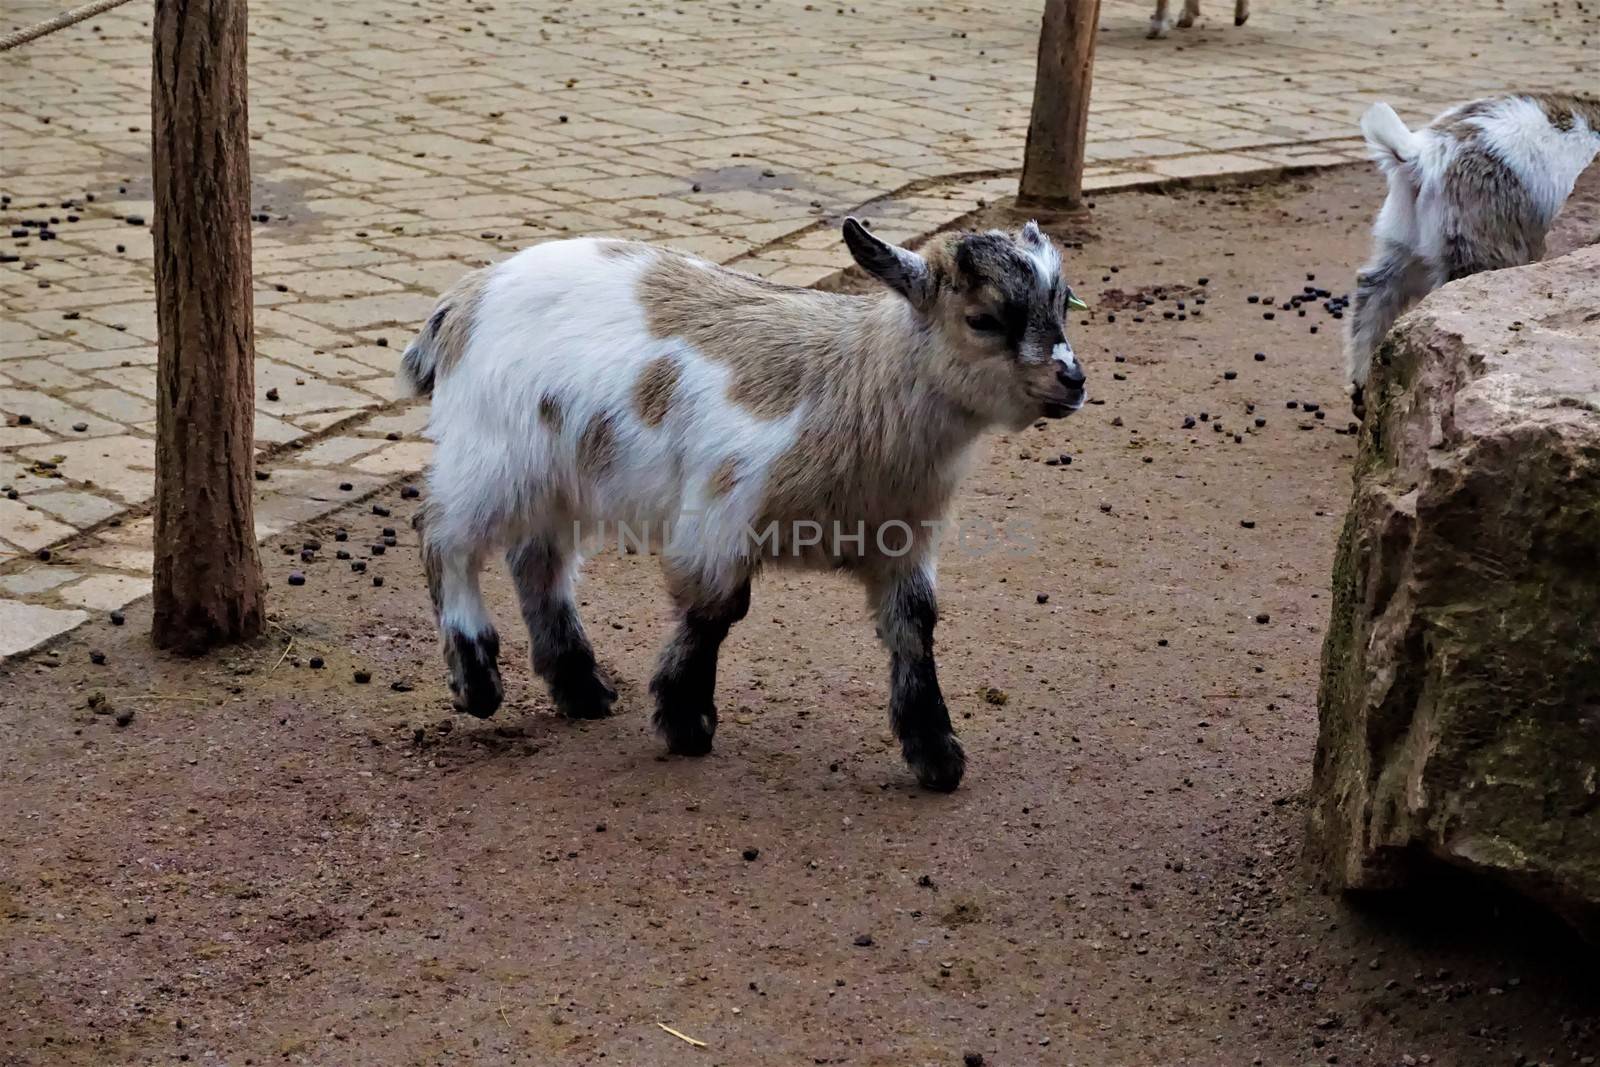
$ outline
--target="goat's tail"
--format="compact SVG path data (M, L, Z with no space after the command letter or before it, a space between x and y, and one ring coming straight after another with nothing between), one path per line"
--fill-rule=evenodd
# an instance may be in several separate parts
M1388 174L1415 160L1421 148L1421 138L1407 127L1390 105L1380 101L1367 110L1359 122L1372 159Z
M396 379L404 396L432 396L440 355L441 332L450 309L447 304L441 304L432 314L423 328L403 353Z

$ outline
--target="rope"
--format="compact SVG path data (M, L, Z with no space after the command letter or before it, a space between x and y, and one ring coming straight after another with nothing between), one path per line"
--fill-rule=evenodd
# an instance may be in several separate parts
M58 16L0 37L0 51L6 51L50 33L70 26L130 1L128 0L94 0L77 8L71 9Z

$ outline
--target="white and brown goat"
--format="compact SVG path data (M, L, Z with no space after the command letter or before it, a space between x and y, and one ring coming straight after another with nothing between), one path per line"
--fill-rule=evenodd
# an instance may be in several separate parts
M764 566L796 565L846 570L864 583L891 660L891 719L906 759L927 788L952 790L966 765L937 682L933 655L935 542L970 447L983 430L1068 415L1084 403L1084 376L1064 333L1064 314L1077 301L1061 276L1059 251L1032 222L1015 235L997 231L946 235L922 255L884 242L850 218L843 236L857 263L888 287L871 295L843 295L778 285L670 251L624 241L581 239L542 244L469 276L445 295L402 361L402 385L433 398L429 432L437 444L420 529L425 570L442 634L454 705L469 714L488 717L502 701L497 633L479 592L478 574L490 551L504 548L531 638L532 662L562 713L577 719L607 715L617 695L600 673L572 600L578 554L587 534L607 522L661 534L660 553L678 622L651 683L655 724L675 754L708 753L717 721L714 692L718 646L749 608L751 577Z
M1360 123L1373 158L1388 178L1388 194L1373 226L1374 256L1358 273L1346 345L1348 386L1357 418L1365 413L1364 393L1374 353L1400 315L1429 292L1450 281L1483 271L1523 265L1543 257L1546 235L1581 174L1600 152L1600 98L1562 93L1529 93L1494 96L1456 105L1419 130L1411 131L1386 102L1372 105Z

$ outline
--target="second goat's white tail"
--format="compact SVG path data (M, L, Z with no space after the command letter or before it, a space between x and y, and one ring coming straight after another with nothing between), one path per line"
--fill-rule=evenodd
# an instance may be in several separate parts
M1421 138L1407 127L1390 105L1381 101L1370 107L1359 122L1373 159L1386 173L1415 160L1419 150Z

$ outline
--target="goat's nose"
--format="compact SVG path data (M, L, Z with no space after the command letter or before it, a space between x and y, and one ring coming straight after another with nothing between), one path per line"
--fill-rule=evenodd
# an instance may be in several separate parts
M1056 368L1058 380L1070 389L1076 390L1082 389L1086 381L1086 377L1080 366L1075 362L1063 362L1057 361Z

